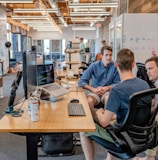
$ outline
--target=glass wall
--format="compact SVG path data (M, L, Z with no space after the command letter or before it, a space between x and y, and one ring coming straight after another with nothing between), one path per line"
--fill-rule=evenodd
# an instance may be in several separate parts
M64 40L53 40L46 39L42 40L33 40L33 46L36 46L36 50L37 54L38 57L42 56L43 60L43 62L49 64L47 63L51 63L55 61L59 61L60 62L65 60L64 55L65 57L65 53L63 51L62 46L63 46L62 44Z
M40 57L41 55L44 60L42 61L45 63L51 63L55 61L61 62L65 61L65 55L66 41L65 39L61 40L53 40L45 39L43 40L33 40L33 44L32 45L36 47L37 56ZM89 47L91 55L91 57L95 57L95 40L91 40L85 39L84 40L85 45Z

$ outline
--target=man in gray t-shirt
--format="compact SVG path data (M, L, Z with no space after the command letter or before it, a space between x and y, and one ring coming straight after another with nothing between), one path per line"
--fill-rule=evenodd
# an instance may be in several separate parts
M99 124L100 125L96 124L96 131L94 132L83 133L83 132L80 133L80 137L83 151L86 159L94 160L94 148L93 143L88 137L92 135L94 135L102 138L109 142L114 143L113 139L112 138L108 133L105 128L110 124L112 120L116 120L114 126L116 130L117 126L122 124L128 112L129 103L129 99L130 95L136 92L141 91L148 89L149 89L149 85L144 81L140 79L135 77L135 76L132 72L132 67L133 69L135 63L134 60L134 53L128 49L123 49L118 52L117 57L115 62L115 66L116 66L120 76L121 80L121 81L111 88L108 100L106 104L104 109L98 109L96 113L96 118ZM112 160L113 156L108 153L107 156L107 160ZM143 120L146 120L146 118L150 113L150 108L147 108L148 113L144 118Z
M85 48L85 44L83 42L83 38L80 38L80 46L79 44L80 50L79 49L80 59L81 62L86 62L86 57Z

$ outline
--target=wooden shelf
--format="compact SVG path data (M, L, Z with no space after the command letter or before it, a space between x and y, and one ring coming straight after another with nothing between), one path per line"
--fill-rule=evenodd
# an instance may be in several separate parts
M68 58L66 64L68 64L69 65L69 69L72 69L72 66L70 65L78 64L80 64L80 62L78 58L77 58L79 55L79 49L68 49L64 51L66 52L64 53L68 54ZM73 60L74 58L74 56L77 61L72 60L71 54L72 55L73 54L77 54L73 56Z
M78 61L67 61L66 64L80 64L80 62Z

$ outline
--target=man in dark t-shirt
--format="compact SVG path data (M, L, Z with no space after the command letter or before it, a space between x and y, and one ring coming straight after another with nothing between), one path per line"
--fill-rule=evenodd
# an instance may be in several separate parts
M133 93L144 90L149 89L149 85L144 81L138 78L136 78L132 72L132 68L133 68L135 64L134 59L134 53L128 49L123 49L118 52L115 64L119 73L121 80L121 82L120 82L114 86L112 88L110 91L109 98L105 107L105 109L100 109L96 111L97 119L99 124L100 125L96 124L96 131L94 132L84 133L80 133L82 147L86 160L94 160L94 151L93 142L87 137L93 135L94 135L102 138L112 143L114 143L112 137L107 133L106 128L114 118L115 116L116 120L115 124L116 128L122 124L126 115L128 111L129 103L129 98ZM113 160L113 156L108 153L107 156L106 160Z

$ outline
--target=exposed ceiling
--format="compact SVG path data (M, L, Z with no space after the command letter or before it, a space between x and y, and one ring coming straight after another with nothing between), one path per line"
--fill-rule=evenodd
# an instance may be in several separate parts
M7 17L8 17L12 20L19 22L25 25L26 25L32 29L35 29L39 31L57 31L62 32L62 28L65 27L72 25L70 26L94 26L96 23L105 21L105 18L111 16L112 10L114 8L118 6L118 0L33 0L32 1L32 3L24 3L25 0L22 1L17 2L18 0L15 2L12 0L12 4L10 0L6 3L7 13ZM27 1L31 1L31 0L26 0ZM0 4L2 1L0 0ZM3 0L4 3L5 0Z

